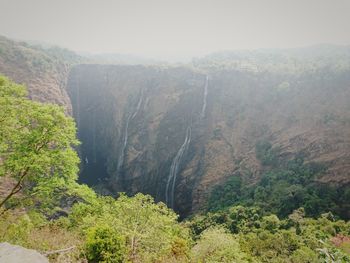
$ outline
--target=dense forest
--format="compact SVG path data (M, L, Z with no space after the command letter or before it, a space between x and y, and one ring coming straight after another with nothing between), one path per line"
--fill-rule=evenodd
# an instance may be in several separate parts
M52 262L280 262L350 262L350 222L346 221L350 196L349 188L334 188L330 185L314 185L314 178L326 168L321 165L304 162L303 155L287 161L278 157L279 149L274 147L267 141L256 142L256 157L264 164L270 166L256 186L243 185L239 176L231 176L224 185L217 185L211 193L206 210L179 221L178 215L161 202L155 202L151 196L138 193L132 197L120 192L116 198L99 195L87 186L77 182L80 161L76 150L80 146L76 136L76 125L73 118L67 116L63 108L53 104L37 102L28 99L25 87L17 84L2 76L0 80L0 163L1 189L0 241L35 249L48 256Z

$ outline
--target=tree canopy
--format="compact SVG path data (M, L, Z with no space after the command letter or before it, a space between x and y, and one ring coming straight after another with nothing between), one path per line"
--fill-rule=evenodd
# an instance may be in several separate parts
M77 181L77 176L79 160L77 153L72 147L79 144L76 138L76 128L73 119L65 115L63 108L56 105L36 102L31 100L26 97L27 93L24 86L13 83L9 79L0 76L0 160L1 164L0 169L0 176L5 180L10 180L13 184L12 189L1 202L0 206L4 206L10 199L14 195L23 189L24 192L30 189L32 197L41 198L41 202L47 201L49 197L57 199L62 188L66 189Z

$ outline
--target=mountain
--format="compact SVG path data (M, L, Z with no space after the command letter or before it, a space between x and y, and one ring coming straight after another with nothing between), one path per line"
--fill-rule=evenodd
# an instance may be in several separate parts
M280 196L294 198L297 205L309 204L310 208L321 207L319 211L327 210L305 196L313 196L320 202L330 197L335 212L345 218L349 218L350 154L350 48L324 45L300 49L224 52L193 60L193 64L184 66L120 65L93 64L91 60L62 49L42 48L0 38L0 72L28 86L31 98L64 105L75 118L78 128L78 136L82 143L79 150L82 161L80 180L96 187L106 194L116 195L119 190L133 195L138 192L149 193L157 200L164 201L183 216L211 208L208 203L219 190L231 197L233 192L228 188L235 177L240 179L240 196L247 194L246 202L253 202L262 188L268 197L276 187L283 190ZM275 179L273 187L266 178L273 175ZM292 183L283 181L283 176L288 178ZM305 177L299 178L299 169Z

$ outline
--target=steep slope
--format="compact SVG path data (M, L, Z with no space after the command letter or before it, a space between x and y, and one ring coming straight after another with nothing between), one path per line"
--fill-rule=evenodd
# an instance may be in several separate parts
M196 191L193 197L193 210L200 209L210 192L209 188L233 174L240 175L245 183L249 184L257 182L263 172L269 170L269 165L263 165L261 161L257 159L257 144L262 141L270 142L273 149L278 149L277 158L287 160L301 155L306 163L316 163L324 165L326 169L316 181L330 184L349 185L350 181L349 165L350 161L349 151L350 147L350 83L349 72L331 73L327 71L321 71L301 76L279 75L262 73L250 74L229 71L218 73L212 76L211 82L214 87L210 90L215 96L215 101L211 105L210 115L213 135L205 144L205 163L208 168L196 187Z
M70 51L56 47L49 48L45 48L30 45L24 42L13 41L0 35L0 74L6 75L16 82L24 84L28 87L29 95L32 99L44 102L52 102L66 107L67 111L71 113L71 105L66 90L66 83L71 66L84 60L74 53Z
M84 165L81 180L93 183L97 183L105 178L110 178L110 183L114 191L125 191L132 193L140 191L152 194L158 200L165 200L165 192L170 166L185 139L188 127L192 128L192 139L201 137L200 120L200 115L202 108L202 95L206 77L202 75L183 68L175 68L165 69L137 66L116 66L82 65L73 68L69 79L68 86L79 131L79 136L83 143L81 148ZM194 151L200 151L199 138L187 148L178 164L179 168L194 157ZM188 183L182 189L182 194L190 196L185 200L190 200L194 178L188 178ZM184 209L189 211L192 204L188 203Z
M278 158L287 160L302 155L306 163L318 163L328 167L316 181L345 185L350 183L349 165L350 161L350 76L349 71L330 71L326 68L300 75L275 73L253 73L230 70L217 71L206 74L197 73L185 68L160 68L137 66L116 66L82 65L74 68L70 75L68 87L79 129L79 136L82 141L82 156L85 161L81 179L94 184L107 180L112 192L125 191L131 194L139 191L152 194L158 200L163 200L183 215L203 209L213 186L224 183L232 175L241 176L245 184L253 184L257 182L264 171L269 169L268 165L264 165L256 158L256 144L261 141L268 141L274 148L279 149Z

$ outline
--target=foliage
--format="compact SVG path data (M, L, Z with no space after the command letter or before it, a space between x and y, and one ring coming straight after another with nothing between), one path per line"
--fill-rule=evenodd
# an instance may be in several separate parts
M51 238L43 235L50 233L60 236L64 233L68 233L68 238L79 233L80 237L76 239L76 244L83 238L86 255L92 260L111 262L120 262L125 260L148 262L174 260L188 260L190 243L188 231L177 222L177 215L161 203L156 204L150 196L138 194L134 197L130 198L123 194L116 200L111 197L99 197L90 188L76 183L79 160L77 154L72 147L78 144L74 121L65 115L62 109L57 106L32 101L26 98L26 92L24 87L13 83L4 77L0 77L0 84L0 161L1 166L0 175L8 180L12 179L13 189L5 198L2 204L6 204L8 210L2 215L0 226L2 233L2 240L42 250L46 250L54 247L41 242ZM29 240L35 236L44 238L35 244ZM14 207L21 207L26 208L22 212L18 212ZM21 191L21 196L12 197ZM51 222L44 218L57 219ZM61 245L66 245L71 242L62 242ZM42 223L33 223L40 219Z
M192 230L193 239L202 239L201 235L207 231L218 227L226 229L226 233L230 232L239 242L241 252L246 254L260 262L324 262L326 257L332 258L341 262L350 262L349 254L343 244L350 232L350 223L340 220L336 221L331 213L324 214L317 219L307 218L303 209L295 210L287 219L281 220L274 214L263 215L260 209L251 207L235 206L225 210L194 217L193 219L187 222L188 227ZM340 236L341 242L336 243Z
M76 231L67 229L63 218L55 221L47 221L42 214L33 211L26 213L21 210L12 210L4 214L0 218L0 242L7 242L18 245L37 250L41 252L54 251L71 247L75 248L62 255L56 254L50 255L50 262L77 262L78 258L83 259L81 252L81 248L82 240Z
M239 196L241 195L240 190L241 192L242 181L240 177L238 176L233 176L228 179L224 185L220 185L214 188L212 192L208 201L208 211L216 211L221 209L232 205L239 200Z
M12 190L2 202L0 206L4 205L7 200L23 188L30 190L30 194L41 201L57 199L62 189L66 189L76 181L77 177L79 158L71 146L79 144L75 137L76 129L73 119L65 116L63 109L55 105L38 103L30 100L25 97L26 93L24 87L13 83L4 77L0 77L0 157L1 163L0 176L14 179L16 182Z
M190 228L194 239L197 239L203 231L211 227L216 226L223 226L231 232L235 234L240 233L247 233L251 231L256 228L260 228L262 215L260 209L256 207L233 206L227 209L218 211L214 213L210 212L204 215L197 215L190 220L186 222L188 227Z
M278 163L278 155L279 149L277 148L273 148L271 143L269 141L263 140L262 141L258 141L256 145L256 157L261 161L263 165L271 165L276 166Z
M279 160L276 156L277 150L273 149L270 143L263 141L256 147L257 155L264 164L270 167L266 172L262 174L260 181L254 185L248 186L242 183L239 176L233 176L226 181L225 184L215 187L212 191L208 201L208 211L217 211L235 205L255 206L260 208L266 213L273 213L284 218L300 207L304 207L307 215L315 217L330 211L338 216L342 218L347 218L350 200L349 187L337 187L316 182L317 177L324 169L323 165L312 163L305 164L304 160L301 155L290 161Z
M156 204L150 196L138 194L130 198L123 194L116 200L110 197L99 197L91 203L79 203L75 205L69 217L72 223L71 227L81 229L84 233L88 233L91 228L101 225L110 229L112 233L116 233L125 238L128 254L128 259L132 261L152 262L160 259L176 257L180 255L186 257L188 248L190 243L187 231L177 223L177 215L161 203ZM180 247L184 251L179 251Z
M224 228L216 227L206 229L201 235L200 238L195 245L192 250L193 256L192 260L195 262L205 262L209 263L220 262L224 263L227 262L255 262L250 256L245 253L240 249L240 245L238 241L234 236L230 234Z
M75 137L75 128L73 120L65 116L61 107L30 101L25 98L26 92L24 88L0 77L0 171L1 179L12 179L14 187L5 199L8 210L0 215L0 243L5 241L44 252L54 251L49 258L53 262L76 262L88 260L92 262L289 262L293 263L314 262L349 262L350 223L339 219L329 210L341 215L346 210L350 195L349 189L336 189L329 186L315 184L314 180L323 167L312 164L305 164L301 157L284 163L273 157L275 153L271 146L265 143L257 147L266 165L273 167L263 175L261 181L255 186L245 186L238 175L229 178L226 185L216 187L212 194L208 213L196 216L184 223L179 223L177 215L162 203L156 203L149 195L137 194L131 198L122 193L117 199L99 196L89 187L77 184L78 158L72 147L78 143ZM54 252L71 246L71 251L60 255ZM24 191L17 198L13 198L23 187Z
M261 181L258 184L253 193L252 198L255 204L261 207L266 211L275 213L284 218L294 210L300 207L304 207L305 211L308 216L318 216L326 212L330 211L342 217L346 214L340 209L349 202L346 196L346 187L336 189L330 185L326 185L316 182L315 179L319 173L323 170L322 166L314 164L304 164L303 158L298 158L289 162L281 168L271 170L262 175Z
M110 197L90 196L84 200L76 202L69 213L68 217L62 217L48 222L42 212L20 212L12 210L4 214L0 221L0 242L5 241L42 251L47 251L67 248L73 245L77 247L66 255L73 260L63 262L75 262L74 258L86 258L93 262L187 262L190 257L191 240L187 229L177 222L177 215L161 203L156 204L151 197L139 194L133 197L128 197L122 194L117 200Z
M329 72L343 72L350 69L349 56L349 47L341 48L330 45L321 45L317 46L288 50L266 50L244 51L225 51L213 53L199 59L197 58L193 60L193 66L212 71L219 70L234 70L246 72L269 72L288 75L298 76L306 73L315 72L319 72L326 69Z
M114 229L107 226L98 225L98 226L90 228L87 234L87 239L85 244L87 257L90 260L94 262L114 262L116 263L125 261L125 257L127 254L125 241L125 237L120 235Z
M13 41L2 36L0 36L0 53L3 60L8 64L15 63L16 67L28 68L32 74L39 73L47 72L52 74L55 72L62 72L62 70L66 70L70 66L84 61L84 59L73 52L66 49L61 48L57 47L44 47L37 45L31 45L25 42L21 42Z

